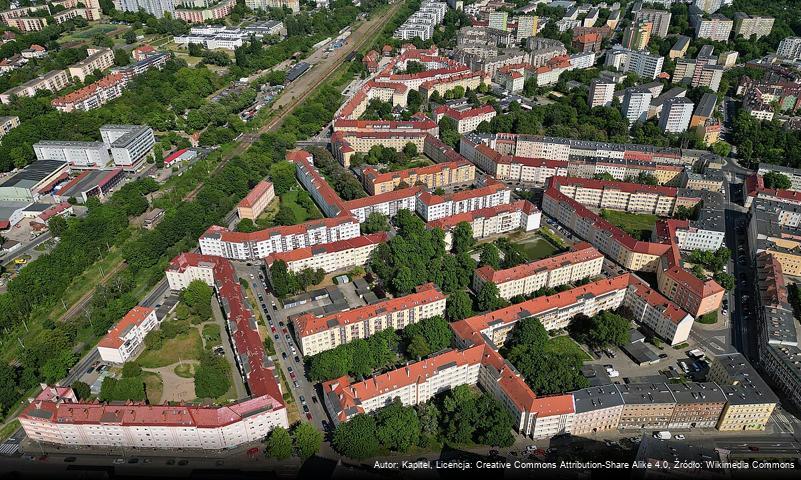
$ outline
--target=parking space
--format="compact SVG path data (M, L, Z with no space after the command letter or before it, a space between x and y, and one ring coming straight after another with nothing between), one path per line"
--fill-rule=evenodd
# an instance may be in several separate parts
M695 380L704 378L708 369L707 363L689 357L687 353L691 348L675 349L668 345L663 345L659 348L649 344L644 345L657 353L659 357L655 363L639 365L621 349L607 349L613 356L605 352L593 352L593 359L584 364L595 368L597 376L601 376L605 373L610 376L612 381L622 381L627 378L646 377L662 375L667 375L667 378L679 378L683 376ZM594 353L600 353L600 358L595 357ZM609 375L610 370L617 373Z

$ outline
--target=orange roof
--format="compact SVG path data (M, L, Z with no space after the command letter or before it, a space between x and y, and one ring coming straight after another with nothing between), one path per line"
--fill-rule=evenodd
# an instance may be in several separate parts
M269 191L273 189L273 186L271 182L265 180L261 180L248 194L248 195L239 202L238 207L247 208L252 207Z
M554 270L569 265L574 265L595 260L604 257L599 251L585 242L574 245L574 250L557 256L549 257L539 260L503 270L494 270L491 266L487 265L476 270L475 275L484 281L499 284L528 277L541 272Z
M510 212L519 211L530 214L536 211L536 206L525 200L519 200L506 204L502 204L495 206L461 213L452 215L428 222L427 225L430 228L437 228L446 231L456 226L462 222L472 223L475 219L482 218L492 218Z
M98 343L98 347L114 349L119 348L124 342L121 337L128 333L133 327L142 323L149 315L155 311L152 307L136 306L125 315Z
M365 183L370 183L374 184L388 182L398 178L402 180L408 179L412 176L435 175L443 172L447 170L456 170L463 167L469 167L473 165L465 159L460 161L444 162L431 165L384 173L381 173L373 167L367 166L362 169L365 180Z
M296 334L303 337L342 326L366 320L389 313L407 310L422 305L433 303L447 298L432 282L417 287L416 292L406 296L390 299L372 305L368 305L351 310L337 313L326 316L316 317L311 314L305 314L293 320Z
M483 105L483 106L460 111L452 108L446 105L442 105L433 111L435 115L445 115L458 121L470 118L482 116L495 113L495 108L488 104Z
M386 232L379 232L360 236L351 239L341 240L311 247L300 248L285 252L271 254L264 260L268 266L277 260L281 260L287 263L313 257L317 255L327 254L364 247L370 245L376 245L386 242L388 236Z
M349 223L359 223L352 216L346 215L336 217L318 219L291 226L282 226L274 227L254 232L240 232L232 231L224 227L214 225L208 228L201 237L217 237L224 242L239 243L256 242L269 240L271 237L283 235L299 235L307 233L311 229L323 227L332 228Z
M124 77L121 73L112 73L87 86L52 100L52 105L61 105L70 104L82 101L92 96L99 90L109 88L121 83L124 85L126 81Z

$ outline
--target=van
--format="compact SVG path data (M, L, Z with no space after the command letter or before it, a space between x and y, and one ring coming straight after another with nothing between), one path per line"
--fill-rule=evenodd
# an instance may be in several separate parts
M669 440L673 437L669 431L660 431L655 433L654 433L653 437L657 439L664 440Z

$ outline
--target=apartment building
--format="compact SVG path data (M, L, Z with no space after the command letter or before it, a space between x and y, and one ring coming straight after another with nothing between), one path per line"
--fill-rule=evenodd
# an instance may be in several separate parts
M70 81L66 71L62 70L54 70L8 90L0 94L0 101L4 104L10 104L15 97L32 97L40 90L48 90L54 92L64 89L69 85Z
M408 169L394 172L381 173L373 167L367 166L362 169L362 180L366 190L371 195L390 192L396 189L402 182L409 186L422 184L430 189L445 188L460 185L471 185L475 179L475 165L465 160L461 160Z
M759 163L757 172L759 177L763 177L766 173L775 172L785 176L792 182L789 190L801 192L801 169L797 169L783 166L765 163Z
M87 48L88 57L66 68L66 70L70 77L74 78L81 82L83 82L87 76L92 74L96 71L104 71L114 66L114 54L111 48L102 47L98 48Z
M452 246L452 231L460 222L466 222L471 225L473 238L481 239L496 235L520 230L526 232L535 230L540 227L541 217L541 212L530 202L523 200L519 200L514 202L470 211L427 222L427 228L439 228L445 232L445 246L449 251Z
M734 33L735 37L740 35L747 39L754 37L757 39L763 37L768 36L771 32L775 20L773 17L759 16L754 16L741 12L736 12L734 16Z
M642 50L646 48L650 40L653 23L647 20L635 21L624 29L623 36L621 43L624 48L635 50Z
M652 99L652 95L651 91L645 88L633 88L626 90L622 106L622 110L623 116L627 118L630 126L636 122L644 123L647 119Z
M712 382L690 382L686 383L668 383L667 387L675 398L675 407L667 428L672 429L715 428L726 403L726 398L720 386Z
M510 203L511 199L511 191L501 183L489 178L476 188L443 195L438 195L425 191L417 195L416 212L427 222L459 214Z
M255 222L258 217L275 197L274 188L271 182L263 180L258 183L248 194L248 195L239 202L237 206L237 211L239 219L249 219Z
M219 3L213 5L209 4L205 8L175 9L175 18L190 23L202 23L211 20L222 20L231 13L236 5L236 0L224 0Z
M0 139L4 136L10 131L20 125L19 116L0 116Z
M796 60L801 59L801 37L787 37L780 42L776 52L779 57L785 58L791 60Z
M474 274L472 288L476 292L480 291L485 283L492 283L497 286L501 297L508 300L515 296L531 294L542 288L554 288L584 279L588 279L601 274L604 257L598 250L586 243L579 243L574 246L572 251L502 270L496 270L487 265L477 269Z
M267 10L271 8L280 8L287 7L295 13L299 12L300 10L299 0L246 0L244 5L253 10L259 9L263 10Z
M599 79L594 79L590 85L588 99L588 103L591 109L598 106L608 107L612 105L616 83Z
M652 23L651 35L661 38L665 38L668 34L672 13L667 10L660 10L654 9L642 8L634 12L634 23L648 22Z
M702 11L706 13L713 13L720 9L724 5L724 0L694 0L693 5Z
M599 33L592 32L574 35L572 41L572 47L579 52L600 52L603 38Z
M546 160L538 158L519 157L500 153L483 143L480 138L465 136L460 141L460 150L462 154L482 170L497 180L503 182L542 186L547 179L553 176L568 176L568 162L559 160Z
M726 404L716 426L719 431L737 431L764 430L777 403L778 399L768 386L742 354L738 353L717 355L712 360L707 376L708 380L717 383L726 397Z
M100 131L103 142L110 151L113 158L115 166L123 167L127 171L137 171L145 161L147 156L152 150L155 144L155 137L151 127L140 125L122 125L108 124L101 127Z
M42 30L49 24L45 17L18 17L16 18L10 18L5 22L8 26L16 28L23 32L34 32Z
M671 48L668 55L669 59L673 60L684 57L686 55L690 42L691 38L680 34L676 41Z
M614 384L605 385L592 387L572 392L575 408L575 416L573 420L573 427L571 433L576 436L580 436L617 429L624 406L623 396Z
M715 41L727 42L734 25L733 21L722 15L714 14L708 17L703 17L699 15L695 15L690 17L691 24L694 26L696 39L707 39Z
M287 252L270 254L265 260L269 272L274 262L279 260L285 262L289 271L296 273L308 268L313 270L322 269L329 273L367 264L371 254L376 247L388 239L386 232L380 232L320 245L313 247L306 247Z
M78 169L97 168L103 168L107 166L111 163L112 159L105 144L101 142L65 141L42 140L33 145L34 152L38 160L57 160L67 162L73 167Z
M314 355L323 351L329 350L357 339L363 339L386 329L398 330L406 326L437 315L443 315L445 310L446 297L432 282L417 287L415 293L347 311L325 316L317 317L310 313L299 316L293 320L294 330L300 349L304 356Z
M537 16L525 15L516 16L517 26L515 36L516 41L520 42L528 38L534 37L538 31L539 18Z
M674 397L667 385L663 383L644 384L640 383L617 384L616 386L623 399L623 406L618 426L618 430L663 430L667 428L673 416L676 404Z
M443 20L448 6L444 3L433 0L424 0L420 5L418 11L412 14L395 32L393 37L402 40L410 40L414 38L419 38L424 41L428 40L432 37L434 30Z
M693 113L690 123L690 127L695 127L705 124L707 120L714 118L714 115L717 104L717 95L710 93L704 93L700 100L698 105Z
M422 187L417 186L376 195L353 200L345 202L345 207L359 223L364 223L369 215L374 212L380 213L391 219L402 209L408 210L413 212L416 210L417 196L422 190Z
M718 172L711 171L703 174L694 173L688 170L682 171L681 187L694 190L703 190L713 192L719 192L723 189L726 182L726 177Z
M625 298L624 305L628 307L637 322L646 326L664 340L671 345L677 345L687 341L694 321L693 317L658 292L652 289L642 282L633 280L628 287L630 291Z
M7 10L0 12L0 18L4 24L10 25L8 20L24 17L29 17L31 13L45 11L50 14L50 8L46 3L41 5L34 5L24 6Z
M445 105L438 107L433 111L434 119L437 123L444 117L450 118L456 122L458 134L464 134L473 131L484 121L489 121L496 116L496 110L490 105L486 104L480 107L474 108L455 109Z
M695 105L691 100L685 97L675 97L667 100L663 106L659 121L659 127L665 133L680 133L684 132L688 129Z
M461 385L476 385L478 381L485 345L477 345L463 350L451 350L368 379L354 383L346 376L322 383L324 403L336 424L346 421L358 414L369 413L388 405L397 399L405 406L412 406L429 401L436 395Z
M124 363L138 355L144 347L144 338L150 331L159 326L160 322L157 318L155 309L141 306L137 306L127 313L98 343L98 353L103 361L119 364Z
M158 18L163 18L165 14L175 15L175 11L174 0L114 0L115 9L125 12L138 12L140 9Z
M644 78L650 79L654 79L661 73L664 61L664 57L658 55L652 54L647 51L642 51L627 49L619 45L615 45L607 54L605 64L605 66L610 66L623 73L633 72Z
M250 233L234 232L219 226L212 226L200 237L199 244L201 251L204 255L216 256L239 260L256 260L264 258L273 253L279 253L301 248L342 240L354 238L359 236L359 223L351 216L338 217L315 220L292 226L281 226Z
M121 96L127 84L127 79L120 73L112 73L93 83L87 86L52 100L51 103L56 109L63 112L80 111L86 111L98 108L112 100Z

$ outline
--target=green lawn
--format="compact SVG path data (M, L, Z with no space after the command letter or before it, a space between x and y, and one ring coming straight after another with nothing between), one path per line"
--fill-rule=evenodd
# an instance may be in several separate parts
M297 199L299 190L292 190L280 196L281 205L287 206L293 211L298 222L301 223L306 221L313 217L319 218L323 216L316 207L311 211L306 210L304 207L297 203Z
M550 351L556 353L571 353L580 357L584 361L588 361L592 358L585 352L581 348L573 339L566 335L551 338L546 346L546 351Z
M92 26L85 29L76 31L62 37L61 42L65 42L77 40L85 40L92 39L95 35L102 34L104 35L120 28L120 25L104 24L97 24L99 25Z
M640 214L603 209L600 215L611 223L617 226L636 238L643 240L649 240L654 226L658 218L656 215L648 214Z
M199 333L195 328L191 328L186 334L179 335L174 338L170 339L164 341L161 349L157 350L146 350L139 356L137 360L140 365L145 368L156 368L165 366L176 363L180 360L189 360L194 359L199 361L203 346L202 340Z
M559 253L559 249L543 238L539 237L535 237L530 241L523 242L516 244L522 249L529 259L531 261L533 261L549 257Z
M178 376L184 378L194 378L194 365L191 363L183 363L178 365L174 369L174 373Z
M221 340L221 330L219 325L215 324L207 324L203 326L202 333L207 345L215 346L219 344Z
M163 392L163 383L159 374L152 372L143 372L142 377L144 381L145 385L147 400L151 405L160 403Z
M4 441L20 428L21 425L19 421L15 419L0 429L0 441Z

